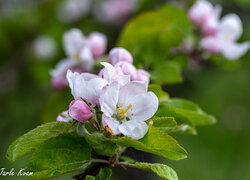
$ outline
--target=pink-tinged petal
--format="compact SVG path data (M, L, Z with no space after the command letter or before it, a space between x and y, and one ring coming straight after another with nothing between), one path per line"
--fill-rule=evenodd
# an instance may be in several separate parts
M118 103L119 107L122 103L126 106L128 106L132 100L136 96L140 94L142 94L146 92L147 90L147 86L144 84L136 82L130 82L128 83L122 87L121 88L119 94L119 99Z
M63 122L71 122L73 119L69 116L68 111L65 111L61 113L57 116L56 121Z
M118 128L120 124L119 121L118 121L115 119L111 117L108 117L103 114L102 119L102 124L103 126L110 134L115 135L120 134L120 132Z
M118 83L117 82L113 82L107 87L103 88L103 92L102 90L99 101L101 109L101 110L106 116L110 117L114 114L116 113L116 107L118 100L119 88L120 88Z
M68 59L64 59L62 60L56 65L55 69L51 70L50 73L52 77L65 76L68 69L70 69L77 65L77 62L73 60Z
M90 109L90 108L85 102L80 99L75 99L77 100L73 100L70 104L68 112L70 117L80 122L84 122L88 121L88 120L93 114Z
M102 91L103 87L105 87L106 86L108 82L104 79L98 77L98 78L91 79L88 83L87 86L88 91L87 94L88 98L87 96L87 101L91 103L93 105L99 104L99 101L100 95Z
M136 74L136 78L131 80L140 81L144 81L149 82L150 80L150 74L146 71L142 69L138 69Z
M88 43L89 45L94 58L95 59L99 58L100 57L105 53L107 46L107 39L105 35L97 32L94 32L90 34L88 38Z
M202 26L202 30L204 34L208 36L212 36L216 35L217 31L218 33L219 27L219 20L213 15L208 17L207 17L204 22Z
M201 46L207 51L213 54L218 54L222 52L222 50L223 46L221 42L218 38L214 37L211 36L210 38L210 36L208 37L203 38L201 42Z
M225 40L226 41L235 41L239 39L242 34L243 30L242 23L238 15L234 14L229 14L225 16L221 19L220 25L220 29L218 33L218 34L220 38Z
M206 17L210 15L213 11L213 7L211 3L205 0L200 0L198 1L193 5L189 11L188 15L190 20L194 23L198 25L201 25L204 21Z
M230 60L235 60L240 58L241 57L249 50L250 46L250 42L246 42L241 44L237 43L228 43L223 46L223 51L222 53L224 57Z
M133 138L131 139L136 139L136 140L140 139L144 137L148 130L148 125L144 122L142 122L130 120L130 121L125 122L120 125L119 127L119 131L124 135Z
M53 77L52 80L52 84L53 88L57 89L55 90L60 90L66 87L67 86L67 82L65 78L63 77L59 77L61 76L57 77Z
M127 62L119 62L115 65L115 69L116 68L120 67L119 68L122 72L122 74L126 75L130 75L131 79L135 79L137 74L136 74L137 72L135 67L131 64Z
M85 81L83 77L82 78L81 74L77 73L78 72L72 73L71 69L70 71L69 69L66 76L69 84L70 89L71 87L71 92L75 99L78 98L82 98L86 100L88 96L87 95L87 81Z
M71 30L66 32L64 35L63 39L64 47L66 54L71 57L72 56L73 56L77 53L79 53L81 49L85 46L86 42L86 40L81 31L82 30L76 29L71 29Z
M151 118L156 112L158 108L159 104L158 98L156 96L153 92L147 92L138 95L131 99L130 100L132 101L128 102L132 105L132 111L128 113L128 117L133 120L141 121L145 121Z
M132 56L126 49L122 48L114 48L110 51L108 60L112 65L116 65L119 62L126 62L132 64L133 62L133 58Z

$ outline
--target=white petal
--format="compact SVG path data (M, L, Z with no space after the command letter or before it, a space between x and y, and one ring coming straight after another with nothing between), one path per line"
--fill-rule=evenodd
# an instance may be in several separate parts
M90 71L92 69L94 61L93 56L90 49L91 48L85 47L81 49L80 54L80 60L83 64L85 69L88 71Z
M223 48L223 52L222 52L225 57L226 58L230 60L234 60L238 59L246 53L250 47L250 43L248 42L246 42L241 44L237 43L230 43L224 44Z
M148 125L144 122L140 122L131 120L126 122L125 122L120 125L119 127L119 131L126 136L130 137L137 140L143 138L147 132L148 130Z
M90 73L81 73L81 77L82 76L84 80L88 81L94 78L100 78L100 77L94 74Z
M242 24L242 23L238 15L234 14L229 14L225 16L221 19L219 34L219 37L228 41L235 41L241 37L243 31Z
M134 82L130 82L128 83L122 87L121 88L119 94L119 98L118 105L122 105L120 104L122 103L126 106L130 105L129 104L136 95L144 93L147 91L147 86L143 83Z
M67 70L76 65L77 65L77 62L69 59L65 59L61 61L56 65L55 69L51 70L50 73L53 76L51 77L65 76L65 75L67 71Z
M87 80L86 82L82 76L80 76L82 75L76 72L72 73L72 71L70 70L67 71L67 77L66 75L69 85L70 89L71 87L71 92L75 99L76 98L80 98L87 99Z
M88 91L87 94L88 98L87 96L87 101L94 105L99 104L99 100L100 96L101 93L103 88L107 83L108 82L104 79L100 78L95 78L88 81L87 87Z
M112 130L112 133L113 135L120 134L120 132L118 128L120 124L119 121L118 121L115 119L111 117L108 117L103 114L102 119L102 123L105 129L106 126Z
M116 82L114 82L110 84L109 87L104 88L102 92L101 93L99 101L100 102L101 110L106 116L111 117L115 112L116 114L116 107L118 100L119 88L119 84Z
M81 31L82 30L77 29L73 29L69 31L68 31L65 33L63 38L64 48L67 55L70 56L74 55L76 53L80 52L80 51L84 46L86 44L86 40Z
M133 114L129 113L128 115L130 119L132 119L140 121L145 121L152 117L154 115L158 108L159 103L158 99L154 93L152 92L147 92L138 95L131 99L130 103L132 104L132 113L135 113Z
M110 82L115 73L115 69L114 66L111 65L111 64L104 62L99 63L102 64L105 68L103 74L103 78L107 80L109 82Z
M130 82L130 75L118 75L115 80L116 81L122 86L123 86L129 82Z
M222 11L222 6L220 5L215 5L215 7L213 9L214 13L216 17L216 19L219 19L221 15Z

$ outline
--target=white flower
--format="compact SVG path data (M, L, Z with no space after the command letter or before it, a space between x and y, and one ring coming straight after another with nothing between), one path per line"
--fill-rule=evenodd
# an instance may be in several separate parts
M209 51L209 49L211 49L211 46L216 52L220 53L226 58L230 60L234 60L239 58L245 54L248 50L250 46L249 42L241 43L241 44L236 42L241 36L243 31L242 28L242 23L238 15L234 14L228 14L221 19L218 32L215 37L207 37L203 40L202 41L202 46ZM213 48L213 44L216 44L216 49L215 47Z
M108 63L104 62L101 62L101 63L104 67L102 74L103 78L110 84L112 82L116 81L122 86L129 82L130 82L130 76L128 75L124 75L121 69L120 68L116 68L112 65Z
M94 61L93 56L91 52L90 48L88 45L87 40L79 29L72 29L64 34L63 41L65 51L67 55L70 59L78 61L79 63L83 63L83 64L86 69L87 70L91 70Z
M37 37L34 42L33 44L33 48L35 55L39 58L44 60L48 60L54 57L57 51L57 45L53 38L47 35L42 35L38 37Z
M88 13L91 5L91 1L89 0L64 0L57 8L57 15L59 20L63 22L68 23L74 22L78 20L84 16Z
M67 79L68 81L70 89L71 87L71 92L75 99L80 98L84 99L85 100L93 105L99 104L99 99L101 91L102 91L103 87L107 85L107 81L105 79L101 78L98 76L88 73L84 73L80 74L76 72L74 73L73 73L69 70L68 69L67 75Z
M105 128L107 130L112 134L118 134L122 133L123 135L128 136L134 139L141 139L146 134L148 130L148 125L143 121L145 121L152 117L155 113L157 111L159 102L155 94L151 92L147 92L147 88L145 84L140 83L136 82L130 82L120 88L119 84L116 82L112 82L109 87L104 88L99 99L101 110L103 113L102 121Z
M50 73L52 77L60 77L64 76L65 78L65 75L68 69L73 67L77 65L77 62L72 60L65 59L61 61L56 65L55 69L51 70Z

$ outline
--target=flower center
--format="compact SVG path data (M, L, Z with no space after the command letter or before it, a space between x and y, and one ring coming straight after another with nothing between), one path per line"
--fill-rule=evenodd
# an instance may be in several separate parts
M117 109L117 119L120 120L124 120L127 116L128 115L127 113L130 109L132 112L133 108L132 110L132 104L130 104L126 107L122 102L121 104ZM131 113L132 117L134 114L135 113Z
M74 53L71 58L75 60L80 60L80 51L78 51Z

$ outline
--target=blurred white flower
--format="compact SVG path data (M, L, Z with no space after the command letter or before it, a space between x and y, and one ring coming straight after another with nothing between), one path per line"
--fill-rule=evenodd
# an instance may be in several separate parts
M53 38L47 35L41 35L34 40L33 45L33 52L36 57L42 60L49 60L55 56L57 52L57 45Z
M59 20L65 23L71 23L77 21L81 18L88 14L89 11L91 6L91 0L65 0L60 4L59 5L57 9L57 16Z

